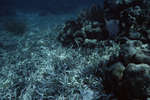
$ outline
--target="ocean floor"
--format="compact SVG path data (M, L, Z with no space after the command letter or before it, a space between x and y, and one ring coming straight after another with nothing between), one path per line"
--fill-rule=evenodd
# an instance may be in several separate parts
M88 49L78 48L65 47L59 42L57 38L60 30L63 26L65 21L70 20L68 19L76 18L76 15L64 14L66 15L53 15L49 14L46 16L41 17L36 14L28 14L18 13L18 16L14 19L24 21L27 25L28 31L23 34L19 34L15 35L15 34L4 29L3 25L3 21L11 18L12 17L5 18L0 18L0 63L0 99L3 100L44 100L90 100L94 99L95 100L104 97L110 97L104 93L104 79L105 79L103 70L104 70L106 62L112 53L118 54L119 48L119 44L111 43L114 45L103 48Z

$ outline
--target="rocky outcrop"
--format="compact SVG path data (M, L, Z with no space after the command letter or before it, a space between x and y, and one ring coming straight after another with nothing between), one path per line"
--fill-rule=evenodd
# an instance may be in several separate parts
M135 99L144 99L150 96L150 65L149 60L150 62L150 57L149 46L147 45L144 46L144 44L141 45L135 44L139 41L133 41L133 40L127 43L121 46L124 46L120 49L118 57L117 55L112 55L109 60L108 62L107 75L107 80L106 91L107 89L109 93L111 92L115 93L116 96L122 100ZM129 45L130 43L130 47Z
M117 93L118 97L123 98L128 98L126 99L130 98L145 99L150 96L150 83L149 85L150 81L150 66L146 64L139 64L129 63L126 67L124 71L124 77L121 82L120 81L116 89L116 95Z
M77 47L82 46L82 47L93 48L97 46L99 42L99 41L112 40L119 44L121 49L116 54L112 54L109 59L107 63L105 74L106 73L105 83L104 81L105 92L109 94L115 94L115 96L121 100L130 100L135 99L146 100L149 96L150 98L150 20L149 16L150 16L149 4L147 4L142 0L111 0L113 3L113 5L109 5L110 2L105 2L105 17L105 21L98 21L88 20L88 17L82 19L73 20L69 22L66 23L60 34L59 39L63 44L68 45L73 45ZM104 0L107 1L111 1L109 0Z
M98 42L98 41L105 40L110 37L109 36L108 31L106 30L104 26L106 25L103 23L98 22L94 21L94 22L91 21L83 22L76 20L73 20L66 22L63 29L60 31L59 40L61 42L65 45L73 45L75 47L80 47L78 46L82 47L93 48L97 46Z

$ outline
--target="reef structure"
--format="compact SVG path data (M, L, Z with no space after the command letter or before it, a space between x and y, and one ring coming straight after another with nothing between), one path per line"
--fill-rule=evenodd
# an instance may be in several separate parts
M121 48L118 53L111 55L108 61L106 68L105 90L107 94L112 94L120 100L134 100L132 99L145 100L150 97L150 62L149 64L150 58L150 4L150 0L105 0L104 4L104 8L102 8L98 5L92 5L90 8L82 10L78 18L66 22L59 35L58 38L61 43L68 46L78 47L91 48L99 47L100 41L107 41L111 40L119 44Z

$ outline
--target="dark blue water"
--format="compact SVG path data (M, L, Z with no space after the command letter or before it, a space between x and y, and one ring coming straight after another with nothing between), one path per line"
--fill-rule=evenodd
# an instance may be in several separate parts
M0 0L0 16L7 15L7 16L11 15L15 15L16 12L19 11L26 13L37 12L41 10L44 10L51 13L55 14L59 14L70 13L76 11L76 10L81 8L82 7L86 7L94 3L95 4L99 4L103 5L103 0Z

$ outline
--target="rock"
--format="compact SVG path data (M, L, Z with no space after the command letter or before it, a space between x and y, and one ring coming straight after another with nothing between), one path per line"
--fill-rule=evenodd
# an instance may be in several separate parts
M124 100L133 99L137 98L135 99L140 99L144 100L146 98L150 96L150 73L149 75L150 71L150 66L146 64L136 64L130 63L126 68L124 73L124 77L122 82L120 82L116 90L116 93L118 97L123 98L119 100Z
M117 62L113 64L107 69L105 74L106 74L105 82L106 81L105 87L104 87L107 92L115 92L116 88L117 87L119 82L121 81L123 77L123 73L125 69L124 65L120 62Z
M85 28L85 32L88 33L96 33L101 32L101 28L100 27L92 28L92 26L91 25L87 25Z
M136 54L136 55L133 60L132 62L137 64L141 64L142 63L150 65L150 56L149 56L142 54Z
M96 47L97 43L97 40L95 39L85 39L83 44L85 47L92 48Z
M118 62L114 64L109 68L110 73L111 71L111 76L112 76L115 82L121 81L123 77L123 73L125 69L124 65L120 62Z
M112 55L111 55L107 64L107 67L109 67L115 63L119 61L119 57L115 54L114 54Z
M93 29L93 32L96 33L101 33L102 32L100 27L97 27Z
M92 27L94 28L102 26L101 25L101 23L95 21L95 22L92 23Z
M141 33L135 31L131 31L130 33L129 31L129 35L128 38L132 40L139 40L141 37Z
M150 56L150 44L143 44L141 47L143 54L148 55L146 56Z
M128 40L126 43L127 46L136 47L141 47L139 46L143 45L141 41L139 40Z
M122 47L119 52L119 56L120 60L125 66L129 63L132 62L133 59L137 52L137 50L135 48L127 46L123 47Z
M83 30L87 36L88 39L92 39L101 40L107 39L105 37L105 34L103 34L103 32L101 31L103 31L100 27L92 28L92 26L90 25L88 25L84 28L82 28L82 32Z
M84 26L82 30L85 30L86 34L87 32L91 33L92 31L92 26L90 25L86 25L85 28Z

